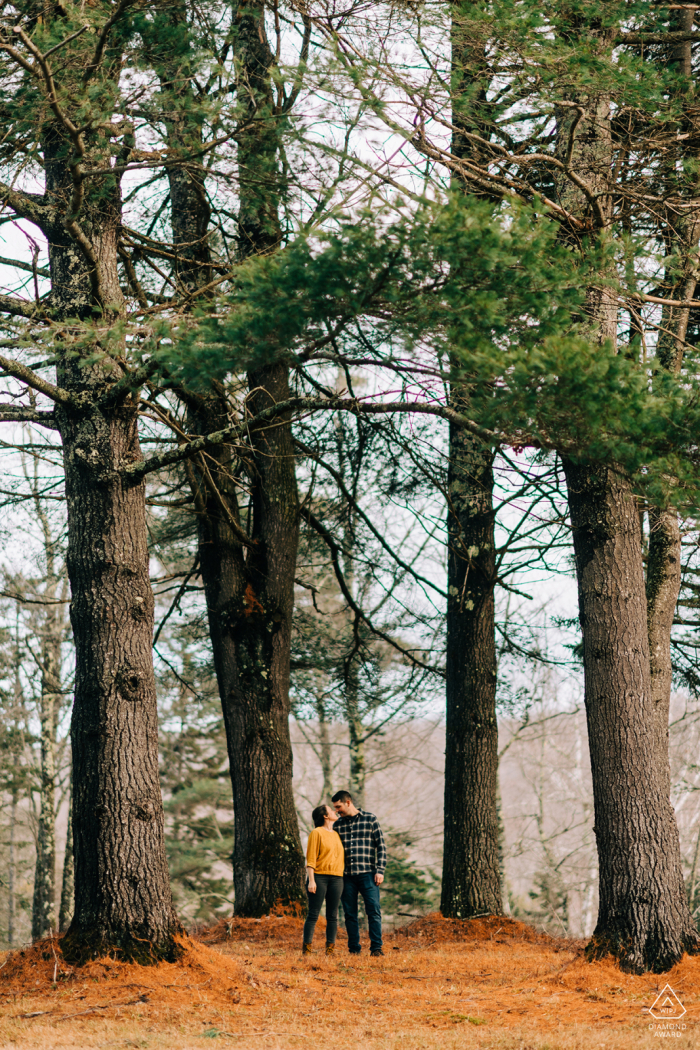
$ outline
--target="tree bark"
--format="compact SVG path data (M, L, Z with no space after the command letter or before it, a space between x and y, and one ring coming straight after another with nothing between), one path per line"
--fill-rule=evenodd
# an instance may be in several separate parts
M242 528L230 447L212 448L187 471L198 506L200 571L204 584L214 659L225 724L233 792L235 841L233 858L235 914L260 916L276 905L303 902L304 862L292 789L292 753L289 726L289 673L294 580L298 539L298 503L290 420L282 419L269 429L252 429L250 455L245 465L250 486L252 519L249 537ZM237 94L245 113L238 136L239 208L239 249L242 257L275 250L280 243L279 206L278 127L272 112L272 57L265 34L264 7L250 2L234 7L233 44L237 60ZM179 265L189 284L202 285L208 277L204 265L204 237L209 216L203 188L193 179L170 183L174 238L182 244L196 236L201 255ZM249 372L247 409L253 415L289 394L289 367L272 362ZM189 397L188 428L195 433L209 433L230 422L225 391L215 383L206 395Z
M478 914L502 914L497 795L498 753L498 730L495 706L497 681L494 612L495 562L492 455L483 445L465 432L451 426L448 486L448 581L446 679L445 825L441 911L445 916L465 918Z
M699 941L691 919L684 887L676 821L667 793L665 778L657 763L656 728L651 685L640 530L636 501L626 478L614 465L565 463L579 590L579 607L583 637L586 707L592 769L596 835L600 870L598 922L588 950L590 958L612 953L629 972L663 972L676 963L684 951L695 952Z
M58 930L65 931L68 927L72 918L74 906L74 868L73 845L72 812L72 776L71 779L71 786L69 790L67 827L62 876L60 905L59 909Z
M163 810L159 784L155 682L152 661L153 598L149 578L144 483L123 479L118 469L142 458L139 445L136 394L112 403L107 395L122 373L114 345L75 343L58 355L57 383L73 397L73 403L57 405L56 415L62 441L68 521L67 565L72 601L70 612L76 655L75 693L71 728L73 783L72 809L75 865L75 909L62 946L66 959L77 962L111 952L143 962L175 957L179 949L175 937L180 930L172 905L163 837ZM79 214L74 214L75 169L70 168L75 148L56 121L43 126L41 146L44 160L46 196L57 219L44 230L48 238L52 309L70 325L70 319L91 317L105 330L125 315L117 263L121 212L119 180L111 174L83 181ZM91 164L109 166L110 142L85 132L85 142Z
M40 806L32 913L32 939L37 939L50 935L55 926L55 869L56 865L55 832L56 815L55 810L56 708L60 700L60 620L55 605L46 615L44 627L45 635L42 641L40 721L41 777Z
M497 675L494 592L496 572L494 530L492 450L452 424L449 433L447 549L446 735L444 817L444 849L441 909L445 916L465 918L478 914L501 914L503 910L499 853L498 786L498 729L496 711ZM452 44L453 154L479 163L483 162L467 132L488 138L491 133L487 95L491 77L482 33L470 23L467 7L453 7ZM453 362L450 398L455 407L468 403L468 390L459 362ZM453 179L458 192L478 193L464 178Z
M320 697L317 701L317 708L319 723L320 760L323 779L322 792L318 804L330 804L330 799L333 793L332 772L332 761L331 744L329 730L329 723L326 717L325 705Z
M42 617L40 662L41 672L40 722L41 776L40 808L32 912L32 939L36 940L51 934L55 928L56 854L55 838L56 812L55 794L57 729L61 696L61 646L63 635L63 620L59 605L48 604ZM45 564L46 587L43 595L50 603L58 597L60 577L56 565L56 544L36 483L33 488L35 510L42 530Z
M657 714L653 706L641 530L637 504L625 473L613 463L564 461L576 563L583 650L586 707L591 761L599 871L599 910L596 928L587 950L591 959L613 953L624 970L661 972L671 967L685 950L696 951L698 944L684 889L677 827L667 791L667 774L659 765ZM576 178L566 172L556 177L559 202L582 223L566 231L571 247L584 254L606 235L612 220L612 188L609 182L613 156L610 98L604 93L578 95L559 108L557 116L557 153ZM587 290L586 311L591 333L591 354L605 342L616 346L618 313L615 295L602 285ZM574 16L564 34L571 41L584 31L590 42L596 42L600 60L610 60L615 30L596 19Z
M15 851L15 837L18 793L14 785L11 790L10 821L9 851L8 862L8 911L7 934L8 947L12 947L14 943L15 899L15 876L16 872Z
M669 734L669 712L672 681L671 634L681 583L681 536L678 514L671 506L649 508L649 544L646 585L652 697L657 731L657 765L664 771L666 792L670 795ZM697 252L700 239L700 224L695 209L680 209L668 208L664 223L667 256L666 295L671 299L690 300L695 297L699 273ZM665 306L657 346L657 357L660 367L677 374L682 367L689 316L689 308ZM671 150L672 161L667 177L667 194L692 200L697 194L697 175L687 172L687 161L696 159L680 139L676 150ZM670 64L678 74L679 94L692 101L694 93L692 78L692 41L682 41L671 49ZM696 10L681 10L672 13L673 30L688 33L692 28L697 14ZM691 122L682 120L679 130L686 133L692 130Z

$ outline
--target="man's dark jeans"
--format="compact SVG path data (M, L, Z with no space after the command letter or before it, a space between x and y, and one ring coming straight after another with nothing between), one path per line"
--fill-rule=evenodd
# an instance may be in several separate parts
M341 900L342 902L348 939L348 948L350 952L360 952L358 909L358 896L362 896L367 917L369 930L371 951L381 950L382 946L380 891L374 880L374 874L370 872L344 876L344 886Z

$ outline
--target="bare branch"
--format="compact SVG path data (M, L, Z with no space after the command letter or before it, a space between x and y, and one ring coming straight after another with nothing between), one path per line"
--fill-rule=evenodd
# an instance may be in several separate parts
M33 423L54 430L58 429L58 424L55 415L53 411L44 412L20 406L16 407L12 406L0 405L0 422L14 422Z
M68 408L78 409L81 404L67 391L50 383L39 376L30 369L18 362L0 355L0 365L7 373L38 392L43 394L51 400Z

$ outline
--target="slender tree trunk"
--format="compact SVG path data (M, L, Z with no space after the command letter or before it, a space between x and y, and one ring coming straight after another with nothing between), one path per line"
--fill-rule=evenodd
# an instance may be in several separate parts
M38 829L32 915L32 939L36 940L51 934L55 927L56 861L55 834L56 829L55 794L57 728L61 695L61 647L63 632L63 624L59 606L48 604L41 625L41 699L40 704L41 746L41 781L39 825ZM57 598L60 579L56 571L55 541L36 483L33 487L35 511L42 529L47 584L44 597L51 603Z
M74 907L74 867L73 844L72 811L72 776L71 779L71 786L69 790L66 840L64 856L58 926L59 930L63 931L67 929L72 918Z
M674 510L651 507L649 511L649 545L646 580L647 620L650 661L650 682L653 715L656 731L656 763L663 780L665 794L670 798L669 713L672 681L671 634L681 582L681 536L678 515Z
M498 729L496 712L495 561L492 452L486 445L454 426L449 427L448 501L446 701L446 729L443 868L441 910L445 916L465 918L483 913L503 913L498 816ZM469 131L486 138L491 134L487 96L490 76L485 46L469 21L469 5L453 7L452 38L453 154L479 163ZM450 401L461 408L469 398L459 362L453 362ZM454 189L467 194L475 191L463 179L454 178Z
M60 619L54 607L47 616L44 626L45 634L43 642L40 722L41 726L41 777L40 810L37 845L32 914L32 939L38 939L49 935L55 927L55 872L56 862L55 839L55 760L56 756L55 711L60 699L60 634Z
M277 900L302 900L304 862L292 789L292 753L289 729L289 684L294 582L298 541L298 501L291 427L287 419L279 427L253 430L252 545L246 560L246 585L231 629L236 648L237 676L228 695L228 722L233 726L230 738L237 752L231 762L236 816L234 866L237 914L260 914ZM269 366L249 375L249 406L253 415L289 396L288 367L282 364Z
M18 793L14 786L11 795L9 852L8 861L8 915L7 934L8 946L12 947L14 940L15 898L15 878L16 870L15 847L15 836Z
M323 778L323 786L319 804L329 804L333 793L332 772L332 755L328 721L326 715L325 705L321 698L317 698L316 707L318 718L320 750L320 759Z
M363 809L365 801L366 766L364 727L361 720L358 702L358 685L356 668L352 665L348 676L350 680L345 682L346 702L346 716L349 730L350 782L349 790L357 807ZM355 664L355 658L351 663Z

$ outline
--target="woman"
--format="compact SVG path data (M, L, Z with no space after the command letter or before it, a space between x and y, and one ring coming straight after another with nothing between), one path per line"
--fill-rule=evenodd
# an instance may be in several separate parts
M333 831L333 825L339 816L325 804L314 809L312 813L314 828L309 837L307 847L307 876L308 912L303 931L303 954L311 954L314 930L325 898L326 904L326 955L334 954L337 931L338 909L343 889L344 849L339 835Z

